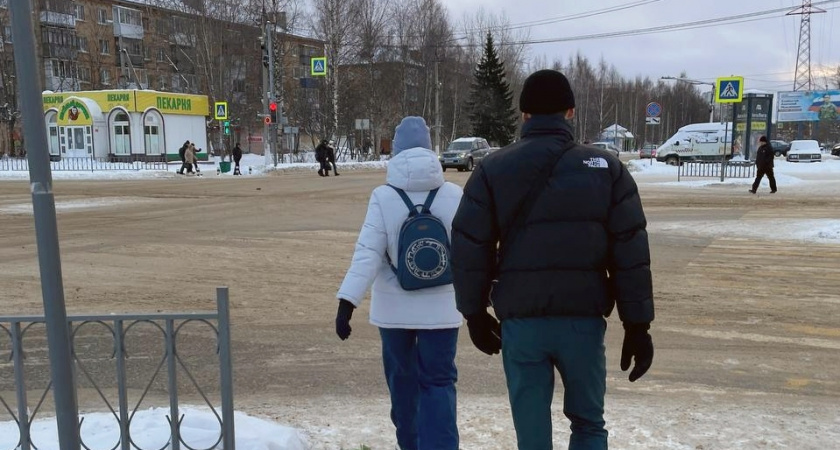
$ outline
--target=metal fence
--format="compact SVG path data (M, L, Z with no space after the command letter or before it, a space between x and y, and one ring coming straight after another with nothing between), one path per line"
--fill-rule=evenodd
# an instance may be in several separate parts
M50 165L52 171L129 171L152 170L168 170L168 163L162 160L156 161L137 161L121 160L117 158L102 157L98 158L86 157L63 157L60 159L51 160ZM16 158L0 158L0 171L29 171L29 164L26 158Z
M219 422L219 435L216 443L206 450L217 448L234 449L234 420L233 391L228 288L217 288L217 311L205 313L126 315L102 315L68 316L75 373L74 380L77 394L82 383L91 387L106 409L119 424L120 439L110 450L144 449L131 437L131 422L154 386L163 384L161 373L165 369L165 386L169 399L169 413L167 417L170 433L167 443L162 448L197 450L182 438L181 431L184 415L179 412L179 387L190 386L198 393ZM31 438L29 430L42 408L53 383L50 378L48 362L34 361L33 354L43 353L44 340L36 337L34 328L45 323L44 316L0 317L0 356L9 355L0 360L0 367L12 365L16 409L2 395L8 378L0 377L0 413L4 409L18 425L20 439L16 448L23 450L38 450L36 444ZM218 357L221 412L215 407L176 347L179 342L186 347L194 347L196 335L183 328L190 324L196 324L206 330L208 326L215 338L215 353ZM154 367L151 377L141 382L140 377L130 376L143 387L138 402L129 407L129 375L126 367L131 357L125 348L134 340L139 350L131 355L150 370ZM163 338L160 358L152 365L156 358L138 357L140 349L147 350L154 334ZM34 389L30 384L31 378L41 379L46 388L38 387L39 399L33 410L26 394ZM103 344L110 357L86 358L80 355L87 348ZM115 365L114 378L108 386L101 379L107 359L112 360ZM113 390L113 383L117 388L116 408L107 393ZM101 330L99 334L80 336L89 329ZM83 433L81 439L83 448L90 450ZM84 421L84 415L80 414L80 430ZM186 375L186 380L178 378L180 374ZM151 331L143 335L141 328ZM32 366L41 368L33 371Z
M736 161L724 160L722 161L687 161L681 162L678 168L678 182L683 178L719 178L723 181L727 178L755 178L756 170L754 162L750 161Z

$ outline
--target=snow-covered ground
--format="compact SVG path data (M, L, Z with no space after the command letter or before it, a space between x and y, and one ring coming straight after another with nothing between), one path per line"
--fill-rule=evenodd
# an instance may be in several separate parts
M235 439L236 447L241 450L303 450L311 448L305 436L296 429L235 412ZM167 443L170 433L167 417L169 410L164 408L155 408L138 412L133 418L130 431L134 445L140 448L163 448ZM186 408L179 410L184 416L181 432L182 438L191 448L202 449L214 448L219 436L219 424L216 418L210 411L191 408ZM84 414L84 422L81 428L81 435L85 445L91 449L110 449L119 441L119 425L114 415L105 413ZM39 419L33 423L30 430L32 442L41 450L59 450L57 427L54 418ZM17 446L19 435L16 422L0 422L0 449L12 449Z

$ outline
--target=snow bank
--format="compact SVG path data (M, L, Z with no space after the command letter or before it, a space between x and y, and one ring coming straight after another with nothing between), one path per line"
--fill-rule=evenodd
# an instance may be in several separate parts
M840 220L832 219L789 219L775 218L773 219L727 220L717 221L684 221L652 222L648 224L648 232L665 232L686 235L697 235L711 237L734 236L773 240L790 240L826 244L840 244Z
M311 447L303 434L296 429L236 412L235 417L235 439L237 448L245 450L306 450ZM155 408L137 412L131 423L131 434L134 444L142 448L163 448L168 440L170 431L166 416L170 410L163 408ZM215 416L208 410L187 407L180 410L184 416L181 432L183 441L193 448L212 448L219 438L220 426ZM88 448L99 449L112 448L119 440L119 425L114 415L105 413L83 414L84 420L81 430L82 439ZM55 418L44 418L33 423L30 430L33 442L42 450L59 450L57 429ZM19 437L17 425L14 421L0 422L0 449L16 449Z

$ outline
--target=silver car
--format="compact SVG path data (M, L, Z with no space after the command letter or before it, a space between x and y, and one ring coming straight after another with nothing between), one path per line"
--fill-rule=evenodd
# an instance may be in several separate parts
M609 142L595 142L595 143L588 144L592 146L593 146L609 151L615 155L617 157L619 157L620 151L615 145Z
M459 171L472 171L475 166L485 157L490 153L491 148L488 142L484 138L470 137L466 137L457 139L451 142L448 147L439 158L444 172L448 168L455 168Z

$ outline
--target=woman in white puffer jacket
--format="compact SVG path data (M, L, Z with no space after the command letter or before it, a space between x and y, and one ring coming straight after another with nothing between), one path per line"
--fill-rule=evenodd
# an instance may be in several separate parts
M463 318L456 308L454 290L451 284L412 291L403 290L390 266L387 255L397 255L400 228L410 212L397 192L389 186L381 186L373 190L366 217L357 242L351 265L338 292L339 304L335 331L343 341L352 332L349 323L353 311L362 301L372 284L370 323L380 329L384 370L391 397L391 417L396 429L397 440L401 450L458 449L458 433L456 421L456 390L457 370L454 363L458 333ZM443 223L451 237L451 224L463 193L459 186L445 181L439 160L431 148L429 129L422 117L406 117L396 129L393 144L393 154L387 169L386 183L404 190L414 204L422 204L431 190L439 189L430 209Z

